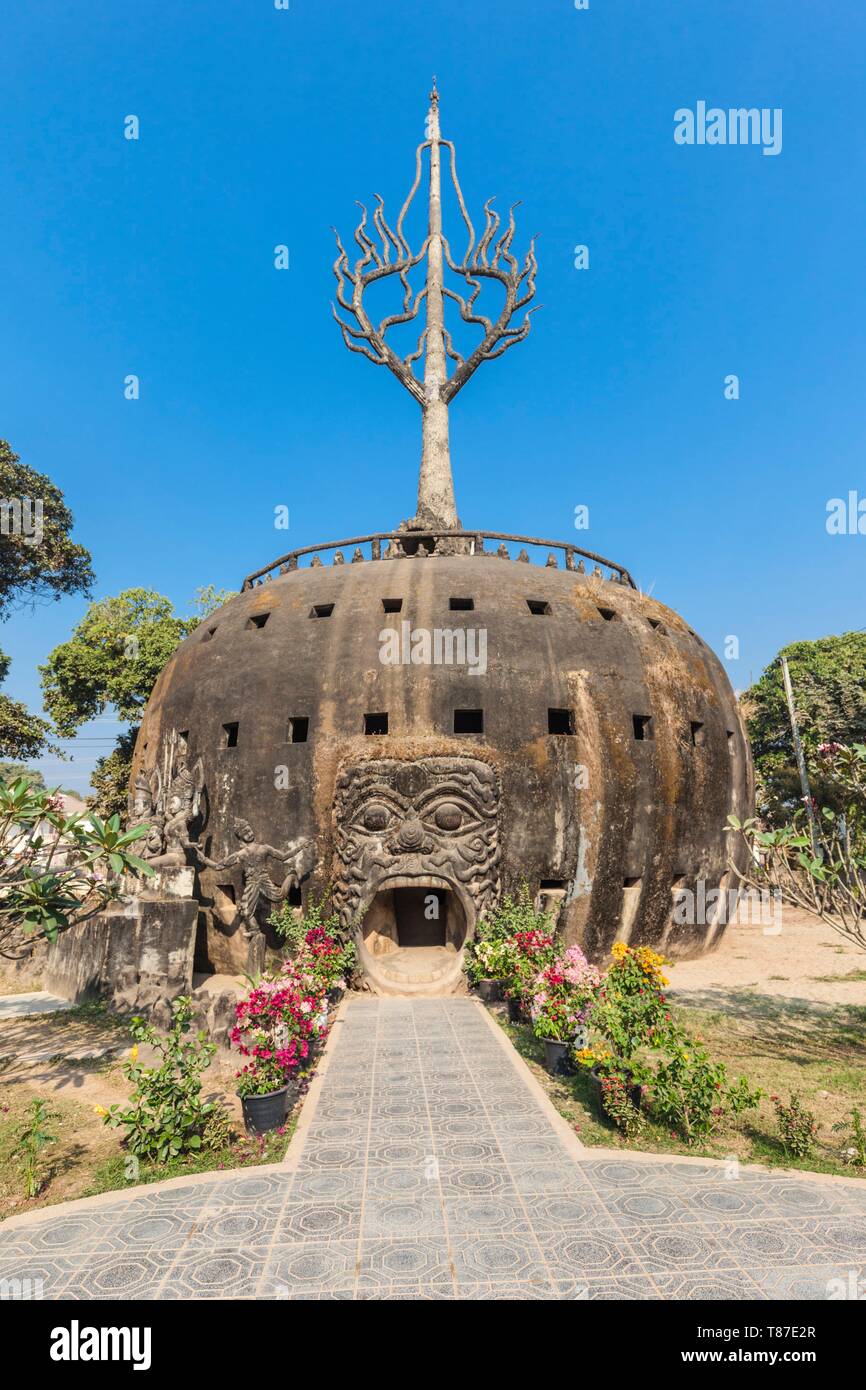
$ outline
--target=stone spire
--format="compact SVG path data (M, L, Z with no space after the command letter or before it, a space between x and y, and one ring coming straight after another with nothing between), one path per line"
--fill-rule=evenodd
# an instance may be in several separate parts
M389 368L420 405L422 414L422 445L417 514L408 527L458 528L449 445L448 405L483 360L493 360L529 334L531 309L512 327L512 320L534 297L537 265L533 238L521 265L510 249L516 229L511 205L505 230L499 234L501 220L488 199L484 206L485 228L477 241L457 177L454 144L441 136L438 92L434 77L424 141L417 149L415 179L393 229L385 219L383 198L376 193L372 223L379 245L367 231L368 215L365 205L354 239L362 254L352 263L335 229L338 254L333 267L338 286L336 303L355 320L347 323L331 304L347 348ZM469 242L461 262L454 262L442 225L441 150L449 151L450 176ZM417 253L412 252L403 232L404 219L421 183L423 151L429 151L428 235ZM402 309L374 325L364 306L364 293L371 284L396 274L403 289ZM391 329L417 320L423 303L424 325L414 350L401 359L384 339ZM464 357L454 346L445 318L445 299L456 304L461 321L475 329L476 344ZM505 293L499 317L493 320L480 313L475 306L485 280L497 280ZM445 266L455 277L462 277L469 290L465 298L444 283ZM426 279L422 289L414 290L409 274L426 259ZM414 364L423 358L423 379L415 375ZM448 360L456 364L449 377Z

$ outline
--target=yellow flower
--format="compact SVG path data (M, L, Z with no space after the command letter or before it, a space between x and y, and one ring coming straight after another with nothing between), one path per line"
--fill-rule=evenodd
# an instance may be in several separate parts
M106 1108L100 1105L94 1105L94 1113L99 1116L104 1116L108 1114L108 1112Z
M611 953L614 960L618 962L622 961L628 953L629 948L624 942L617 942L613 945Z
M129 1056L132 1063L134 1063L137 1061L139 1049L138 1044L135 1044L131 1049Z

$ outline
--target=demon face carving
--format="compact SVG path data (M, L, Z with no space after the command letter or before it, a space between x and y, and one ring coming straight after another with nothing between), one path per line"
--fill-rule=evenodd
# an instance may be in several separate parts
M482 760L457 757L429 757L411 762L378 758L346 768L338 779L335 803L337 868L334 898L344 927L355 926L376 893L389 883L442 881L455 890L473 918L481 914L498 893L498 833L499 781L495 770Z

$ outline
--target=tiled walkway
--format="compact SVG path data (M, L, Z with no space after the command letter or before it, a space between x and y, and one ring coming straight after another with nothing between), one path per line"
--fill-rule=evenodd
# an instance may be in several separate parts
M470 999L355 999L335 1026L320 1079L309 1099L286 1165L138 1189L133 1195L78 1203L15 1220L0 1228L0 1279L41 1279L45 1298L561 1298L824 1298L866 1276L866 1183L821 1181L797 1175L730 1174L724 1165L603 1156L579 1148L482 1006Z

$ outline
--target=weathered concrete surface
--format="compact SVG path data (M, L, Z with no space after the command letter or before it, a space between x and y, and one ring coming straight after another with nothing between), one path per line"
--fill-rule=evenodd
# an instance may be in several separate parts
M10 1018L24 1017L67 1010L72 1006L68 999L58 997L46 991L35 991L30 993L11 995L0 995L0 1022Z
M853 1279L866 1279L866 1183L742 1167L733 1179L727 1164L582 1149L504 1036L477 1001L469 999L353 999L337 1021L284 1166L201 1176L70 1204L6 1222L0 1230L0 1280L41 1280L44 1298L491 1299L818 1299L849 1297Z
M336 794L341 773L372 758L431 766L434 759L469 759L488 764L501 791L495 810L498 889L514 888L522 877L561 904L560 929L598 959L617 938L661 945L671 955L697 954L719 937L716 923L671 927L672 888L726 883L729 842L723 830L729 813L745 816L752 808L753 784L749 753L734 695L720 661L676 613L623 583L484 555L438 555L299 569L244 592L215 614L178 648L158 682L143 719L133 774L152 769L166 740L182 736L191 763L201 757L205 775L200 817L191 829L209 858L221 860L234 848L232 818L244 816L260 839L278 847L303 834L316 842L316 867L304 893L346 878L337 854ZM231 927L244 885L238 872L204 869L198 877L203 908L198 967L234 972L248 968L246 939ZM480 630L486 634L486 670L455 664L382 664L382 633L406 621L416 630ZM483 710L484 733L455 734L454 710ZM432 827L425 882L430 882L451 832ZM574 733L549 733L548 711L571 711ZM364 735L365 714L388 714L388 734ZM308 720L306 739L291 742L289 722ZM653 720L644 739L635 738L635 718ZM452 611L451 599L472 599L472 610ZM384 601L401 601L400 612L385 611Z
M192 989L195 934L198 906L194 899L173 897L159 898L143 896L127 903L118 903L84 923L65 932L47 952L41 974L47 989L59 996L75 1002L101 994L118 1010L150 1009Z

